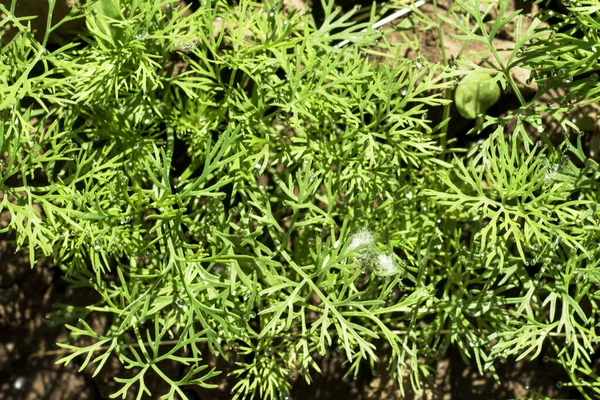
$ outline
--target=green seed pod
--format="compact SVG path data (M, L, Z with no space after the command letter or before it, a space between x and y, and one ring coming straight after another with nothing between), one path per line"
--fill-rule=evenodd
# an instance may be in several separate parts
M493 105L498 101L501 92L500 88L490 75L484 72L477 71L473 71L464 78L458 85L455 92L455 100L457 108L461 116L467 119L474 119L483 114Z

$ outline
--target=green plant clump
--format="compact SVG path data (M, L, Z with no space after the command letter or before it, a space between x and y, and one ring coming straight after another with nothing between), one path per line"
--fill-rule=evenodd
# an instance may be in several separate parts
M59 268L72 288L90 293L88 306L59 305L49 319L69 329L61 363L79 362L96 373L116 363L126 367L113 377L121 387L112 396L186 398L185 387L215 388L228 377L233 398L275 399L288 395L297 376L309 382L320 369L319 358L333 352L344 361L346 376L357 376L383 358L400 391L420 388L435 373L435 364L451 345L482 372L494 372L499 362L536 358L547 348L586 399L600 395L600 380L592 368L597 336L600 266L599 225L600 167L589 155L582 133L568 116L571 109L599 101L599 9L592 0L570 0L564 14L541 7L528 29L519 29L508 61L500 56L492 41L503 26L523 23L524 15L506 12L509 0L498 0L499 18L488 22L478 0L456 0L449 12L439 12L433 20L416 9L399 30L400 42L389 43L386 30L371 29L381 15L377 6L362 15L357 7L347 12L324 0L322 21L278 3L203 1L195 12L167 1L99 0L76 6L58 25L49 16L43 37L33 35L27 17L17 17L12 6L2 6L0 62L1 209L11 217L3 232L15 231L18 248L28 252L32 268ZM455 120L449 113L454 82L472 71L484 73L519 101L517 107L500 116L486 115L466 139L452 134ZM456 39L485 44L487 51L441 63L405 58L407 48L421 53L411 31L450 26L457 32ZM511 72L517 66L531 71L540 88L531 100L523 96ZM76 36L55 36L55 30L66 21L85 22ZM544 129L542 117L557 121L566 139L555 141ZM165 393L150 392L149 378L165 381ZM226 378L214 364L215 357L230 362ZM173 364L183 366L185 373L174 376ZM554 106L544 104L547 95L554 96ZM487 112L487 102L474 116Z

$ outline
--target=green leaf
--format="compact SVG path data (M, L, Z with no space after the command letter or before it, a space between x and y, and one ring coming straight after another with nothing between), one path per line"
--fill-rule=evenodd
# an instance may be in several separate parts
M88 12L86 20L88 28L91 32L98 32L97 36L101 41L115 45L117 40L122 36L123 29L115 25L114 21L123 19L120 7L115 0L98 0L88 5Z

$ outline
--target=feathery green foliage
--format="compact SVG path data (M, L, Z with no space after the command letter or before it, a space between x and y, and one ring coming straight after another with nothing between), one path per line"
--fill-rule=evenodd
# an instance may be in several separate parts
M32 266L49 257L73 287L91 292L89 307L59 307L51 318L71 331L62 364L78 359L97 374L112 357L135 373L114 379L123 386L113 397L156 395L184 398L186 386L217 387L220 377L207 360L216 355L232 362L233 398L275 398L288 395L294 375L308 380L319 371L319 357L335 351L346 361L347 375L356 375L376 362L383 344L389 349L389 371L404 391L407 377L415 390L433 374L435 362L454 345L482 371L493 372L496 362L538 356L546 343L556 348L556 356L576 385L582 377L596 383L589 354L594 351L597 310L600 168L587 154L580 136L556 145L541 128L541 112L554 116L565 129L577 126L566 118L568 108L597 101L598 9L584 0L571 3L554 32L542 22L551 16L545 13L523 34L520 29L509 63L503 63L492 41L502 26L524 18L517 13L485 23L477 0L457 0L449 13L430 20L418 13L410 24L451 25L464 33L463 39L487 43L489 54L442 65L404 58L401 50L418 46L407 34L402 44L390 44L384 32L369 28L380 17L374 7L367 20L356 22L358 7L346 13L325 0L323 22L275 3L206 1L196 10L177 8L167 1L99 0L75 7L66 20L81 19L87 28L72 39L51 38L51 22L41 43L10 9L0 8L18 34L0 49L0 128L2 209L9 211L18 246L28 250ZM447 92L468 68L491 74L504 90L513 91L521 104L506 117L485 116L471 133L488 133L472 148L448 135L452 119L435 126L428 114L451 106ZM533 70L540 87L537 97L527 102L510 72L515 65ZM540 105L541 96L559 86L568 89L568 102L555 109ZM170 391L152 394L147 383L149 373L165 381ZM174 377L166 372L174 362L186 367L185 375ZM108 322L100 328L88 322L103 314ZM579 384L588 399L598 388ZM498 0L502 17L509 1Z

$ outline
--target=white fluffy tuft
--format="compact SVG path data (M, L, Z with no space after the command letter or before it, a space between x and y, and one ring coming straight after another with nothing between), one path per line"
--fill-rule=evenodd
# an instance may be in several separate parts
M379 254L374 264L374 270L377 275L384 276L389 276L394 275L400 272L400 270L394 261L391 254Z
M370 246L374 244L375 240L374 234L365 227L358 232L351 236L351 242L348 248L349 250L353 250L360 247L365 247Z

